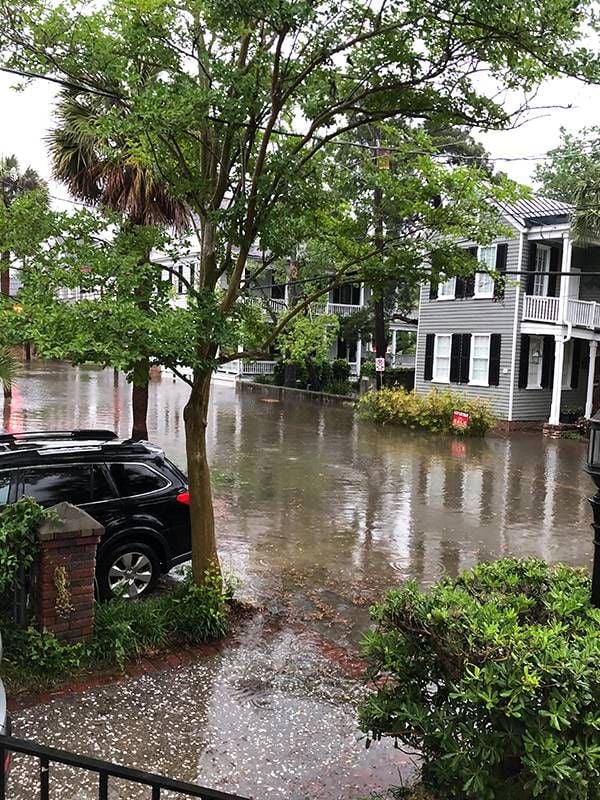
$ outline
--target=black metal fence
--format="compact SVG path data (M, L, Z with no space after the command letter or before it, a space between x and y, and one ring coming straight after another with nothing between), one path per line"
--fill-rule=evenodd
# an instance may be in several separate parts
M144 785L149 787L149 800L160 800L162 791L168 791L186 797L202 798L204 800L246 800L240 796L206 788L193 784L168 778L133 768L126 767L90 757L76 755L66 751L40 745L36 743L7 736L0 735L0 800L10 800L10 796L7 792L7 758L10 754L19 753L38 758L39 765L39 800L52 800L52 766L58 764L66 765L97 776L97 800L108 800L109 782L111 778L127 781L135 785Z

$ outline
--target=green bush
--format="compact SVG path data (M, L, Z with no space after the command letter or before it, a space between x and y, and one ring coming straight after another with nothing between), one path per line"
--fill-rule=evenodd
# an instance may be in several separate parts
M387 369L384 373L384 385L390 388L398 386L410 391L414 390L415 378L415 368L395 368L393 369Z
M37 530L43 521L52 517L52 512L43 509L36 501L29 497L23 497L15 503L7 505L0 513L0 596L12 590L17 580L19 569L28 570L33 563L37 550Z
M483 435L496 424L496 419L487 403L479 398L468 398L463 395L448 391L431 390L428 394L422 395L400 388L386 389L378 391L370 391L361 398L358 404L358 413L361 418L380 424L392 424L424 429L435 433L458 433L464 435ZM454 411L463 411L469 413L470 419L468 427L455 429L452 424Z
M336 359L330 364L332 382L341 382L349 380L351 373L351 368L349 362L344 359Z
M1 669L12 687L50 685L58 679L64 679L81 669L116 666L121 670L130 660L178 645L194 644L220 638L229 630L229 602L232 592L230 584L226 582L222 590L217 576L208 573L202 586L195 586L188 572L183 581L168 593L159 594L134 602L123 599L116 599L96 606L93 638L86 644L65 644L46 631L41 632L32 626L24 630L5 622L1 625L5 651Z
M352 389L349 379L334 379L332 378L326 386L324 391L329 394L338 395L349 395Z
M412 582L389 594L383 603L371 610L377 628L365 635L363 649L371 664L371 678L382 680L378 689L360 708L361 727L375 740L388 735L421 752L423 785L435 798L497 800L505 798L559 800L598 800L600 793L600 610L590 606L590 578L582 571L560 565L552 567L537 559L509 559L479 566L455 579L446 578L425 593Z
M361 367L361 376L363 377L374 378L376 375L375 363L373 359L369 359L362 362Z

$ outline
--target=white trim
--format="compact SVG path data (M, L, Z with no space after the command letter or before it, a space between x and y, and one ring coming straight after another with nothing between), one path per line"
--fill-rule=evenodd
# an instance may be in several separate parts
M488 271L476 271L474 278L474 293L473 297L476 299L490 299L494 297L495 284ZM488 249L493 250L492 266L486 264L487 269L495 269L495 267L497 256L497 243L484 246L478 245L477 258L477 263L486 263L481 261L481 251L484 249ZM483 277L491 281L491 289L486 292L482 292L478 291L478 280Z
M570 222L551 225L543 225L533 226L527 230L527 240L542 241L552 238L553 233L558 235L554 238L559 238L564 233L570 231Z
M593 395L595 375L595 370L597 350L597 341L590 341L589 346L589 363L586 396L585 416L588 420L591 417L593 409Z
M451 359L452 349L452 334L435 334L433 360L433 366L432 383L438 383L449 384L450 382ZM447 379L438 377L436 371L437 367L438 349L438 339L445 338L449 339L449 346L447 359L448 359L448 375ZM446 356L442 357L446 359Z
M551 246L541 244L536 246L536 258L533 272L532 270L534 284L532 293L533 295L546 297L548 296L549 280L549 274L551 262ZM547 259L547 264L541 264L542 269L538 269L538 257L542 252ZM537 279L542 278L542 292L535 292L536 287L535 284ZM541 275L538 273L547 273Z
M565 348L563 362L562 387L563 390L571 390L571 383L573 364L574 349L573 340L571 339L565 343Z
M550 323L545 323L525 322L521 322L521 333L525 333L533 335L546 335L553 336L560 335L564 337L570 335L574 338L590 341L600 341L600 334L596 331L587 330L582 328L577 328L573 327L570 334L567 325L562 325Z
M521 276L515 290L515 306L513 323L511 361L508 412L507 416L508 421L512 421L513 416L514 398L514 393L516 373L516 360L517 346L518 326L520 303L520 297L522 281ZM517 271L520 272L522 268L524 236L522 232L519 237L519 248L517 266Z
M470 343L469 384L468 385L470 386L489 387L489 368L490 360L491 338L491 334L478 333L474 334L472 332ZM474 341L476 337L483 338L487 338L487 375L485 381L474 381L471 377L473 373L474 351Z
M553 380L551 408L549 420L549 424L554 425L558 425L560 421L560 415L562 392L562 377L565 341L561 336L555 336L554 374Z
M456 276L455 276L438 283L438 294L437 299L442 301L449 300L454 300L456 292ZM452 283L452 294L442 295L440 292L443 285L448 283Z
M540 335L535 335L530 337L529 344L527 380L526 390L540 390L543 388L541 384L543 365L544 343L544 338ZM537 365L537 369L536 382L530 385L529 380L529 373L531 362L531 353L535 340L539 340L540 361Z

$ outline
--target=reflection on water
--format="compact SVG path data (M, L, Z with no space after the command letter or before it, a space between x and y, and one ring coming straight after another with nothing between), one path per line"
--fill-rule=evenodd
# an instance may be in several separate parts
M428 436L356 423L351 409L323 407L300 400L283 404L265 402L259 395L238 393L230 386L215 385L210 417L209 446L213 465L233 478L223 490L230 500L218 523L220 548L225 561L250 580L291 573L316 588L329 585L383 588L410 577L428 584L444 571L455 573L481 560L511 554L535 554L552 561L587 564L591 554L590 515L586 500L592 486L582 470L585 457L584 445L572 440L546 440L535 434L514 434L511 438L489 437L484 440L459 440ZM110 427L127 436L130 424L129 387L121 377L116 383L112 371L38 363L24 370L4 415L5 427L13 430L95 426ZM150 385L149 433L177 463L184 465L183 409L188 387L165 378Z

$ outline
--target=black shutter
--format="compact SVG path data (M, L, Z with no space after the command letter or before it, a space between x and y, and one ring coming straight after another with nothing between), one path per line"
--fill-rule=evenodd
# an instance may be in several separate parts
M462 338L462 334L453 334L451 341L450 377L449 375L450 383L459 383L461 375L461 360Z
M501 276L505 276L507 264L508 244L506 243L497 244L495 269ZM503 299L505 292L505 280L502 278L494 282L494 299Z
M455 280L455 299L462 299L465 297L466 287L466 282L465 277L457 276Z
M490 386L498 386L500 381L500 366L501 344L501 334L492 334L490 338L490 346L489 365L488 382Z
M438 286L437 282L430 282L429 298L431 300L437 299L438 295Z
M359 284L352 284L352 290L351 305L360 305L360 292L361 292Z
M460 356L459 383L468 383L470 378L470 360L471 338L471 334L461 334Z
M526 389L528 382L529 358L530 340L530 336L526 334L522 334L520 338L520 353L519 372L518 387L521 389Z
M434 345L435 347L435 334L427 334L425 344L425 357L423 378L427 381L431 381L433 377Z
M542 369L541 384L542 388L548 388L552 386L554 374L554 363L555 341L554 336L543 336L543 346Z
M557 274L559 270L559 265L561 253L558 248L552 247L550 251L550 274L548 277L548 296L555 297L557 290Z
M464 297L470 298L474 296L475 290L475 274L471 274L464 279L465 283L464 292ZM477 247L466 248L466 252L475 259L477 259L478 251Z
M534 284L535 278L534 274L536 263L537 246L535 242L529 242L529 256L528 269L530 274L527 276L526 287L526 294L532 295L534 290Z
M582 341L578 339L573 339L573 348L572 367L570 383L571 389L578 389L579 376L581 364L581 353Z

